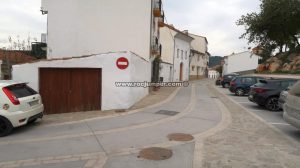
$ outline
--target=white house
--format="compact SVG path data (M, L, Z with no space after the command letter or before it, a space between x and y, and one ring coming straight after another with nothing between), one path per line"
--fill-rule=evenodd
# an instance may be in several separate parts
M212 79L216 79L220 77L220 73L214 69L209 69L208 72L208 78Z
M258 66L259 61L260 57L248 51L247 51L239 53L226 56L224 57L223 74L221 75L224 75L232 73L249 73L254 72L254 71Z
M192 50L191 48L190 67L190 78L193 79L198 79L206 76L208 71L208 66L210 54L208 52L208 42L206 37L201 36L189 33L189 36L193 37L195 39L191 42Z
M42 0L42 5L41 10L43 14L47 14L47 60L42 61L29 64L17 65L13 67L13 79L30 82L29 85L40 91L44 100L48 100L49 104L45 104L46 112L53 113L96 110L126 109L147 95L150 89L146 88L128 87L120 88L115 85L116 82L143 82L151 80L152 68L152 61L159 56L161 47L159 43L159 26L163 26L163 13L161 0L129 0L125 1L115 0ZM85 94L90 92L90 96L77 93L74 88L86 88ZM62 98L58 99L52 94L53 90L58 92ZM74 99L69 100L65 97L78 97L77 101ZM127 67L119 70L118 65ZM64 88L57 87L57 82ZM91 90L93 86L95 90L93 94ZM77 78L77 83L72 80ZM65 105L60 103L65 101Z
M161 77L162 77L164 82L168 82L173 81L175 82L180 81L188 81L189 79L189 59L191 48L191 41L194 39L190 36L189 36L187 32L182 32L177 29L172 25L165 25L164 27L160 28L160 41L162 46L162 51L161 56L162 62L160 72Z

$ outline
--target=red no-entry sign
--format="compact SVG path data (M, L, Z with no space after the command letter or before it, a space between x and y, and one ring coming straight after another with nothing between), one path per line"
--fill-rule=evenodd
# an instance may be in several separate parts
M123 57L119 58L116 62L116 64L119 69L124 70L128 68L129 64L129 62L127 58Z

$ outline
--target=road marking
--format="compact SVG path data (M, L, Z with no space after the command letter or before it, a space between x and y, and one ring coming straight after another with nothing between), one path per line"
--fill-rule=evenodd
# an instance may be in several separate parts
M283 125L290 126L290 124L284 123L271 123L269 124L276 125Z

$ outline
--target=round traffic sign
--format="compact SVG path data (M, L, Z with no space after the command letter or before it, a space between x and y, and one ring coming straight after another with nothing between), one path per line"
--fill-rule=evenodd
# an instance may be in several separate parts
M124 70L128 68L129 64L129 62L127 58L123 57L119 58L116 62L116 64L119 69Z

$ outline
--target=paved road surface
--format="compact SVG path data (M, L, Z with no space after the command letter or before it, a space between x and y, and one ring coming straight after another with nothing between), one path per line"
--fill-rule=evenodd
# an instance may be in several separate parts
M269 123L269 124L274 126L280 130L285 134L298 141L299 143L300 141L300 130L294 127L287 123L283 120L283 111L277 112L272 112L267 110L263 107L261 107L249 101L247 96L240 97L236 96L229 91L228 89L224 88L218 87L218 90L226 95L230 98L244 107L254 114L258 116Z
M169 142L167 135L171 133L185 133L195 135L206 131L211 128L215 127L222 119L221 109L216 105L217 99L214 99L206 85L209 81L193 82L189 87L180 89L172 100L158 107L144 110L141 112L123 116L92 120L64 125L45 126L41 123L17 129L12 135L0 139L0 168L8 166L15 167L25 166L24 167L54 168L69 167L93 167L118 168L124 167L137 168L143 167L148 168L156 167L171 168L187 168L192 167L194 155L194 142L182 143ZM145 147L150 147L153 146L165 146L173 150L173 157L168 160L159 162L147 161L137 157L139 150Z

